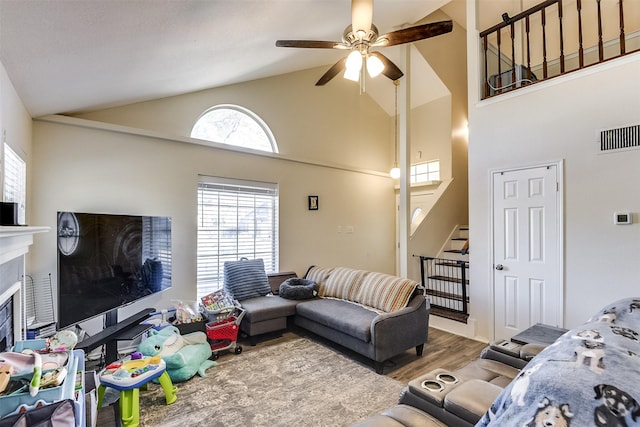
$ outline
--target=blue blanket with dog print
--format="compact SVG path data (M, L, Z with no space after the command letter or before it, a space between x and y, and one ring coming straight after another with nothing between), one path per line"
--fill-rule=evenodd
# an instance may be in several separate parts
M476 426L524 426L529 427L604 426L619 427L640 425L640 298L627 298L608 305L595 315L586 323L566 333L531 360L521 372L502 392Z

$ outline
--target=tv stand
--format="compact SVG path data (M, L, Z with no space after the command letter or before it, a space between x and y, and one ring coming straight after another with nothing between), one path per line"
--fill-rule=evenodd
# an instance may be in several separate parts
M121 321L118 321L117 308L105 314L105 322L106 326L104 330L92 336L85 339L77 344L76 348L84 350L85 354L102 345L106 345L105 359L105 363L108 364L119 359L117 348L117 342L120 340L132 340L152 327L150 324L139 324L148 318L156 310L152 308L147 308Z

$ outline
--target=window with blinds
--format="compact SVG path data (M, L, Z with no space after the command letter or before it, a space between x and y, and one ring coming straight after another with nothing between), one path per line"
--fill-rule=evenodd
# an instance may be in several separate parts
M162 263L162 289L168 289L171 285L172 270L171 247L171 217L142 217L142 233L143 255L143 260L149 258L156 259Z
M26 162L6 143L4 143L4 175L3 180L4 184L3 195L3 201L8 202L13 202L18 203L18 224L26 224L25 214L26 196Z
M224 280L224 262L238 260L243 257L250 259L263 259L266 272L278 272L278 189L277 184L248 181L231 180L222 178L203 177L198 184L197 284L199 297L203 296L222 288Z

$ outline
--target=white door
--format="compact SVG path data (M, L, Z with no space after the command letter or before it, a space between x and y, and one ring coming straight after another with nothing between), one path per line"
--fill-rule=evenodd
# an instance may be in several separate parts
M494 339L507 339L537 322L560 327L563 321L563 297L561 233L561 190L560 181L561 164L497 172L493 174L493 247Z

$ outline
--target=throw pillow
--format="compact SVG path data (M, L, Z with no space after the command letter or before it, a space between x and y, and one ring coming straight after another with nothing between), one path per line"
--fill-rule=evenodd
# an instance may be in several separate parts
M224 263L224 290L233 296L234 299L241 301L245 299L263 296L272 293L265 270L263 260L259 259L249 260L244 258L238 261L228 261Z
M319 284L319 295L323 297L331 297L355 302L361 285L362 279L367 272L366 271L343 267L335 267L325 282Z
M355 301L361 304L376 308L384 311L388 313L398 310L406 306L410 300L418 284L413 280L376 272L369 272L363 280Z
M315 282L319 285L323 284L328 277L335 268L329 267L330 268L313 266L308 269L308 270L304 277L304 278Z

